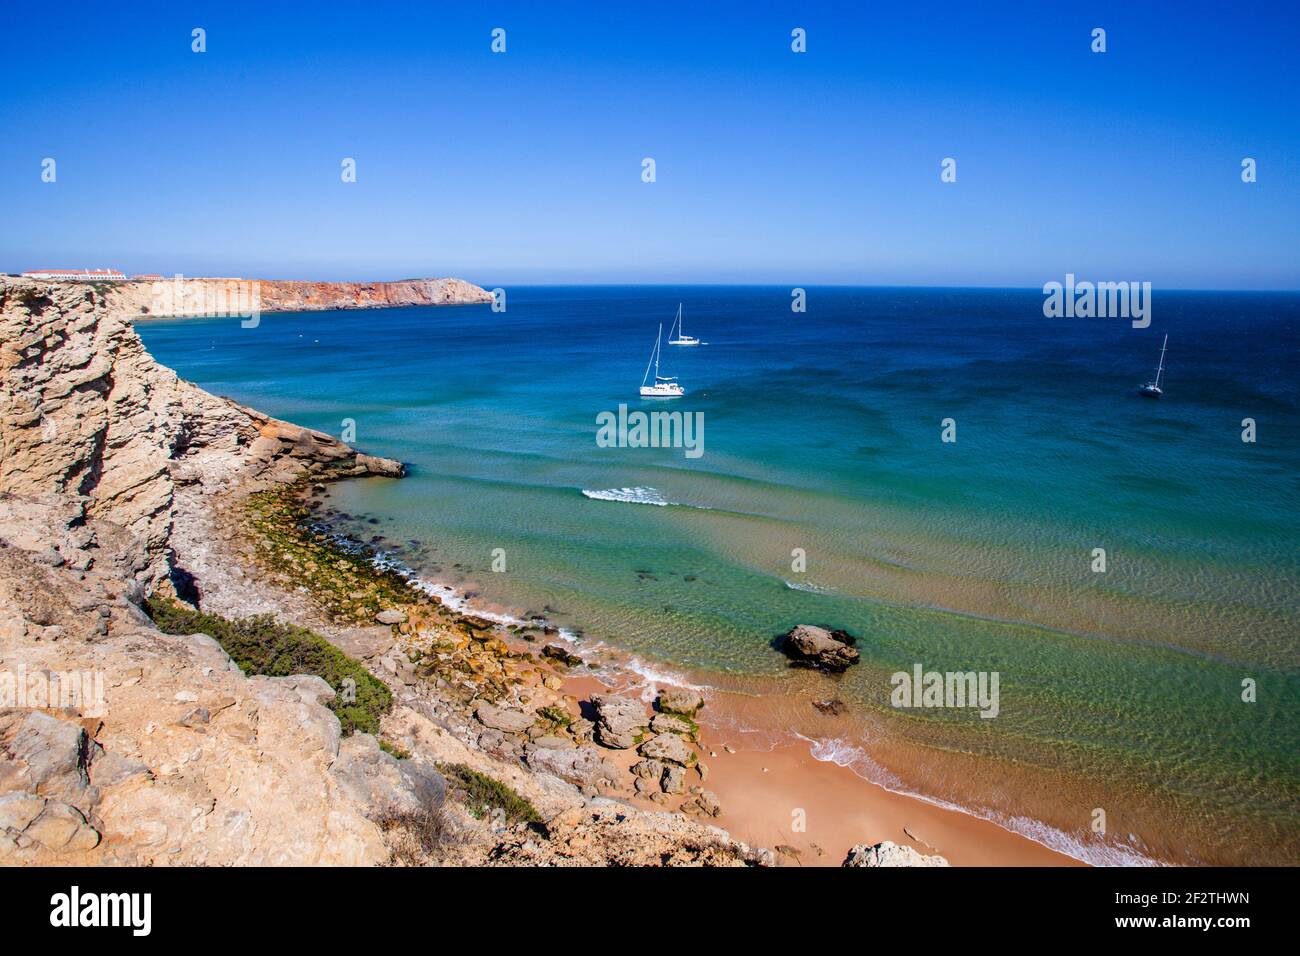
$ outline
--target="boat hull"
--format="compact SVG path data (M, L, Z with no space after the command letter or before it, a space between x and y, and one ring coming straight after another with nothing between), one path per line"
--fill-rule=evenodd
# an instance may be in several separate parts
M675 398L684 396L684 390L679 387L672 388L652 387L644 386L640 388L640 395L644 398Z

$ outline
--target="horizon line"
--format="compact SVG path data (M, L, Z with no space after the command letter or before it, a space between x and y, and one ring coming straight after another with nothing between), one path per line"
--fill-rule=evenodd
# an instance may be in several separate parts
M533 281L497 283L505 288L554 287L611 288L639 287L686 288L830 288L977 291L1031 291L1042 293L1044 289L1035 285L1009 285L929 284L874 282L816 282L795 284L772 281L756 282L721 281L715 282L683 281ZM327 279L239 276L238 281L329 283L392 283L454 279L471 283L487 289L488 285L456 275L413 276L391 279ZM1254 294L1300 294L1300 288L1216 288L1173 286L1158 286L1152 283L1153 291L1178 292ZM182 273L179 277L184 280L219 279L230 280L232 276L186 275ZM129 277L123 280L106 280L116 282L149 281L174 281L176 275L159 274L162 280L140 280ZM0 276L11 278L25 278L20 272L2 272ZM1084 279L1089 282L1111 281Z

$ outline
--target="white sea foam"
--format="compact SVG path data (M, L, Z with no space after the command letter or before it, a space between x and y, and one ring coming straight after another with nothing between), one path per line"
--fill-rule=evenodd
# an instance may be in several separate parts
M647 702L654 702L660 687L669 687L701 691L713 690L711 685L694 683L683 675L666 669L657 664L653 664L618 648L609 646L602 641L597 640L585 645L586 649L593 652L606 654L608 660L617 671L635 675L640 679L635 686L640 688L641 698Z
M437 597L442 605L455 612L472 616L504 626L514 625L523 627L536 626L538 622L526 620L509 614L481 608L475 605L466 597L449 585L424 579L391 554L381 551L375 553L371 559L372 565L381 570L390 571L406 579L411 586L431 596ZM570 645L578 645L579 639L575 633L565 628L557 628L557 636Z
M815 759L851 769L859 776L886 789L894 790L901 787L901 781L871 758L863 748L842 738L830 738L816 739L807 737L795 731L794 735L810 745L810 753Z
M793 582L789 580L784 580L784 584L790 589L810 593L828 593L835 589L826 586L809 583L805 583Z
M652 702L656 699L658 690L663 686L700 691L712 689L707 685L695 684L681 675L661 669L646 662L639 658L633 658L619 662L621 666L641 677L645 682L641 696L644 701Z
M582 493L585 497L596 500L663 506L673 505L678 503L667 500L659 490L651 487L626 487L600 490L582 489Z
M900 780L873 760L862 748L841 738L813 739L794 732L795 736L809 743L811 755L818 760L849 768L859 776L889 791L987 821L1063 854L1094 866L1159 866L1166 865L1135 847L1083 840L1040 821L1024 816L1009 816L993 811L968 807L911 790L903 786Z

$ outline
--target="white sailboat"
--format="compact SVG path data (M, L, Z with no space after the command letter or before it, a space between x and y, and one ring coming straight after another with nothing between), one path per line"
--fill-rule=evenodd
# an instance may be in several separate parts
M682 317L683 313L682 304L679 303L678 313L670 330L668 344L678 346L697 346L701 344L700 339L685 335L682 325ZM678 334L674 337L674 329Z
M672 398L684 396L684 390L677 382L675 377L664 377L659 374L659 368L662 334L662 324L660 323L655 345L640 388L640 396L648 398ZM651 365L654 369L654 382L651 386L646 384L649 379Z
M1163 393L1161 386L1165 353L1167 349L1167 345L1168 335L1166 334L1162 346L1159 365L1157 371L1157 376L1153 382L1149 382L1141 386L1140 392L1143 396L1153 398L1160 398Z

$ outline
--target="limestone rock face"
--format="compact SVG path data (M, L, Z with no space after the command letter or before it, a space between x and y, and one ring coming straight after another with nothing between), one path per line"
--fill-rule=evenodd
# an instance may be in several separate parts
M672 733L687 735L692 735L694 731L690 724L685 720L668 714L658 713L651 718L650 729L657 734Z
M843 864L844 867L946 867L950 864L944 857L937 855L923 855L913 848L905 845L897 845L889 840L875 845L857 845L851 848Z
M129 600L134 534L94 518L80 518L92 533L94 566L79 571L78 554L62 536L67 513L59 503L0 495L0 865L358 865L385 862L389 851L370 815L378 805L421 806L441 799L437 772L394 760L363 735L340 741L338 719L325 706L334 692L317 677L245 677L215 641L204 635L163 635ZM65 560L56 565L39 560L49 540L58 541Z
M840 672L857 663L860 656L854 645L854 638L843 631L831 631L817 626L801 624L795 626L784 638L782 649L791 660L791 666L808 667L833 672Z
M357 733L342 741L337 758L329 769L332 777L357 803L383 810L395 810L399 812L417 812L426 807L441 805L445 795L445 781L441 774L431 767L408 760L399 760L382 750L374 737L368 734Z
M360 454L329 435L279 421L207 393L155 362L144 348L113 288L104 293L81 283L56 283L0 277L0 490L29 497L57 495L81 504L85 517L105 519L130 531L140 542L136 579L146 587L164 579L169 569L169 538L175 518L174 493L179 483L201 481L218 484L236 477L261 476L268 484L291 480L307 469L334 476L357 474L402 475L402 463Z
M540 773L549 773L583 788L601 789L615 785L619 777L618 770L592 747L575 747L571 745L554 747L543 745L549 738L542 738L528 745L524 757L531 768Z

